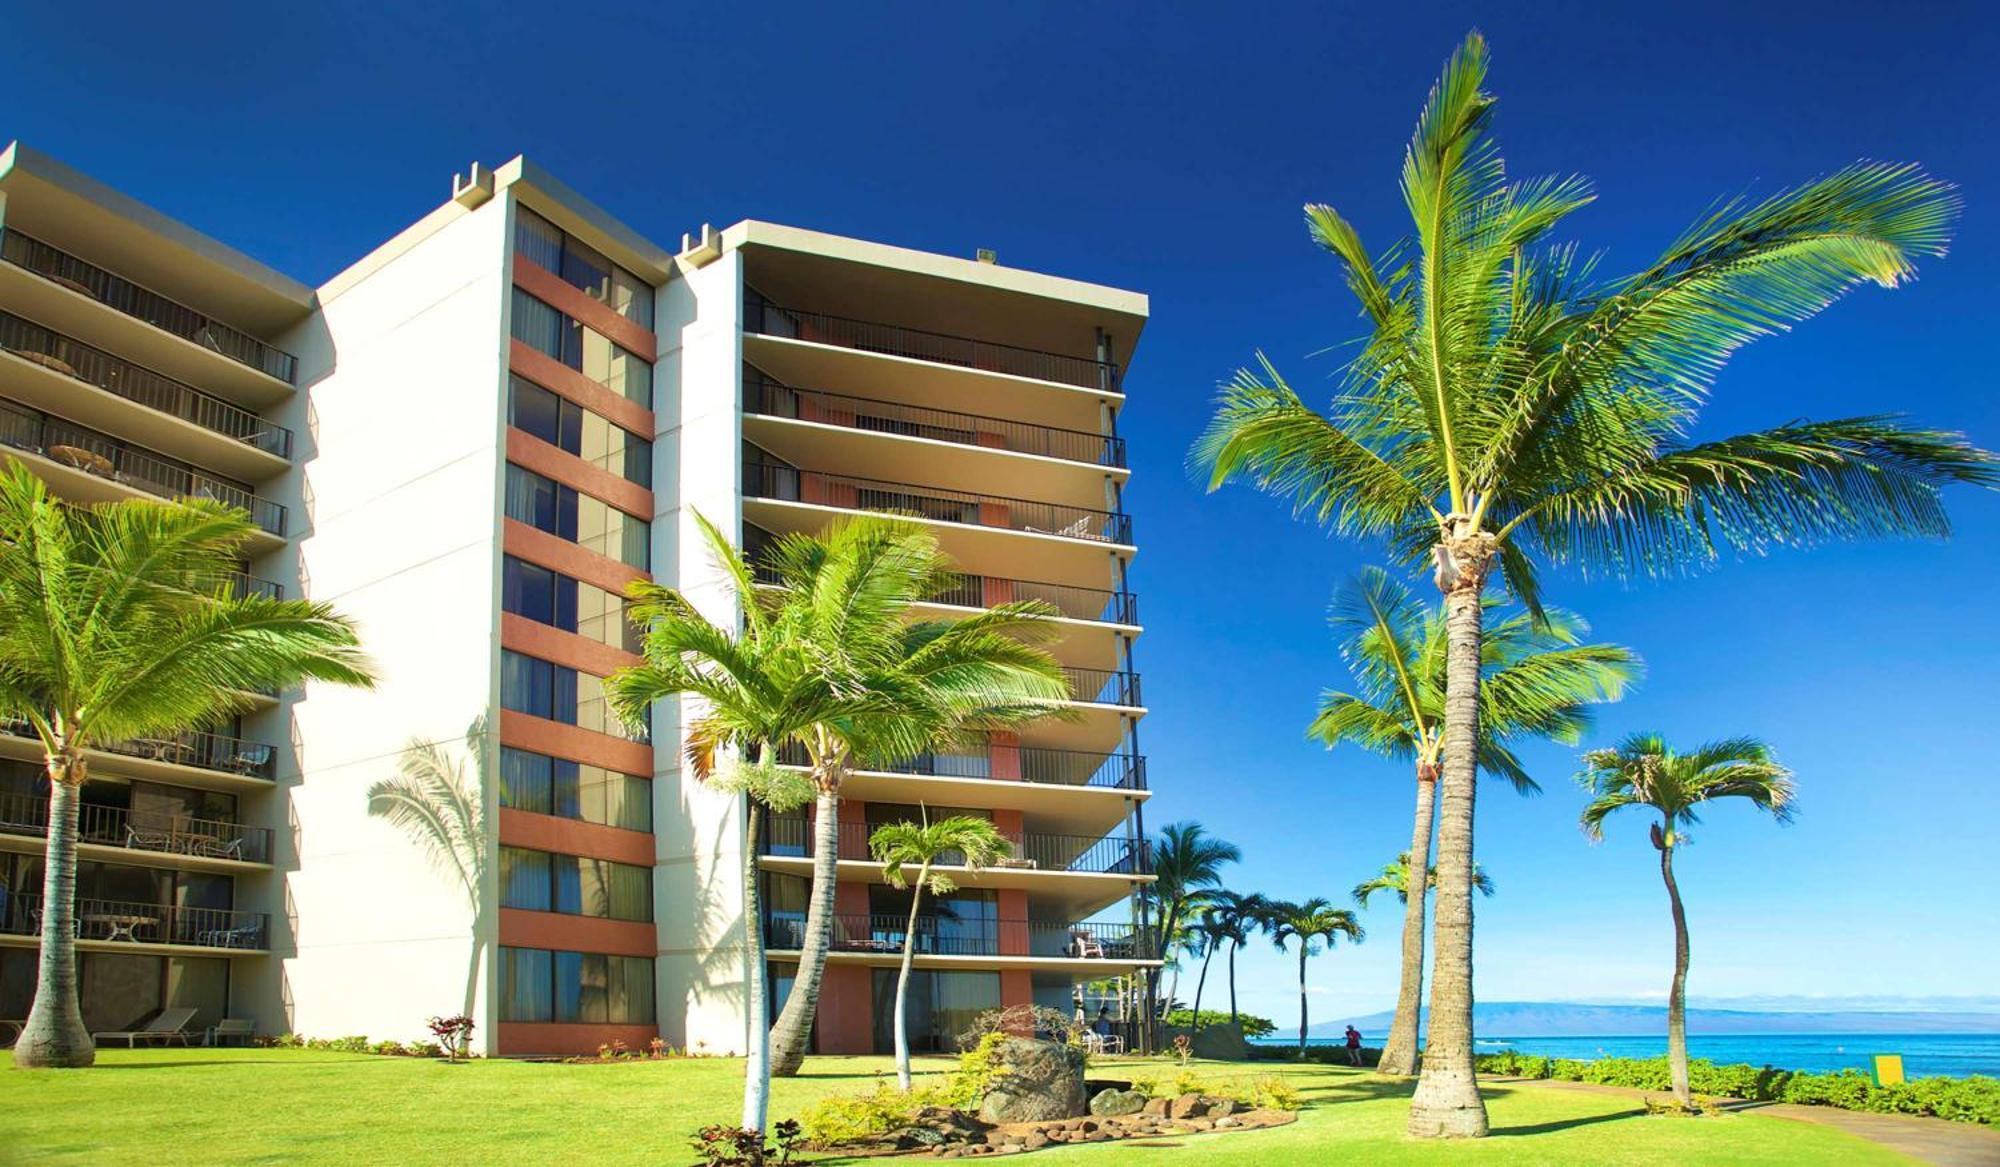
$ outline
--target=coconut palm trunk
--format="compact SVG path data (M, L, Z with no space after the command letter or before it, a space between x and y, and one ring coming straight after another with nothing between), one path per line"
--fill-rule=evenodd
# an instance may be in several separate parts
M1473 533L1467 537L1448 537L1438 548L1437 582L1447 601L1448 676L1439 816L1435 922L1435 953L1428 1040L1408 1122L1409 1133L1418 1137L1483 1137L1488 1131L1487 1115L1479 1095L1473 1059L1473 835L1482 649L1482 592L1495 554L1491 537ZM1420 885L1412 890L1413 900L1422 900Z
M51 758L47 768L52 783L41 919L41 948L35 999L13 1050L16 1065L27 1067L85 1067L94 1063L95 1047L81 1015L75 919L76 861L79 831L80 793L87 769L83 758L71 755Z
M781 1013L769 1033L771 1073L775 1076L796 1077L803 1064L820 995L827 952L830 948L836 901L840 802L837 783L821 780L815 802L812 880L798 966Z
M765 1020L768 1015L768 970L761 907L758 849L763 812L754 798L746 794L743 805L747 817L743 869L743 916L746 939L746 1066L741 1127L761 1132L767 1128L769 1095L770 1029ZM769 763L769 746L764 747L764 762Z
M920 868L912 890L912 902L907 924L896 989L894 1026L894 1051L899 1087L906 1092L911 1089L912 1081L911 1061L907 1033L907 990L912 968L921 897L929 875L930 865L927 860Z
M1231 1024L1235 1026L1240 1025L1236 989L1235 964L1235 956L1241 941L1232 941L1228 959L1228 982L1230 1002L1230 1012Z
M1215 945L1211 941L1206 947L1200 973L1197 982L1197 987L1190 1018L1190 1031L1199 1032L1201 1025L1201 1007L1206 977L1213 954Z
M1308 956L1308 946L1302 938L1299 956L1298 982L1300 1006L1298 1053L1301 1058L1305 1056L1307 1048L1308 1022L1308 1004L1306 974L1306 964Z
M1401 942L1401 968L1398 998L1392 1023L1378 1065L1379 1073L1406 1077L1416 1072L1425 958L1425 934L1427 897L1421 885L1414 892L1406 887L1406 907ZM1408 877L1422 884L1430 867L1431 839L1435 829L1437 768L1428 762L1418 764L1417 800L1407 871L1417 874Z
M1691 1104L1685 1013L1685 985L1690 956L1690 945L1684 909L1672 868L1672 846L1655 834L1661 857L1661 871L1669 896L1675 931L1675 963L1667 1011L1670 1072L1673 1092L1684 1109Z

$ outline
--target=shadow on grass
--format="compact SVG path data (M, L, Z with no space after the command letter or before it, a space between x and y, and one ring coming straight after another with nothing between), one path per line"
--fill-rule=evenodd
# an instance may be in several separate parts
M1489 1133L1491 1137L1515 1137L1545 1134L1604 1123L1644 1117L1645 1111L1642 1107L1549 1122L1492 1128Z

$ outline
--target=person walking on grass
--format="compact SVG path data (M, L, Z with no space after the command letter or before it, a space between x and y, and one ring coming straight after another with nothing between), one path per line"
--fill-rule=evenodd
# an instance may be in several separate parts
M1357 1067L1363 1065L1362 1048L1362 1034L1351 1024L1345 1029L1345 1038L1346 1048L1350 1064Z

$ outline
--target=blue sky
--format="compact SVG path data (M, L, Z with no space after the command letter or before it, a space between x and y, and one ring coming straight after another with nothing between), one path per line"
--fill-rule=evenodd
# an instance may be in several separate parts
M1261 347L1302 386L1333 370L1316 352L1357 330L1334 266L1307 244L1300 204L1331 201L1379 248L1403 231L1394 182L1402 146L1437 66L1472 26L1493 41L1501 139L1514 172L1590 174L1602 197L1571 228L1616 271L1641 265L1717 195L1772 190L1858 158L1915 159L1963 187L1968 208L1952 254L1902 291L1859 293L1793 334L1753 346L1722 377L1704 434L1894 408L2000 446L2000 417L1984 352L2000 205L1988 63L1994 20L1975 6L1854 4L1170 6L1009 4L986 18L939 4L851 11L768 2L707 11L494 2L446 15L441 6L218 5L202 12L34 4L12 15L0 59L0 140L17 135L304 280L317 282L444 199L453 169L526 152L654 239L752 216L957 254L992 246L1006 263L1149 291L1155 316L1127 383L1146 685L1145 747L1158 793L1147 819L1198 818L1247 851L1231 882L1275 895L1338 897L1407 842L1409 782L1402 766L1307 745L1301 735L1318 690L1340 674L1322 618L1330 593L1369 553L1292 521L1285 507L1242 488L1207 497L1182 464L1216 383ZM2000 632L1984 608L2000 562L2000 495L1957 492L1953 543L1854 546L1727 565L1700 577L1630 589L1554 577L1548 594L1647 657L1648 680L1602 718L1601 736L1654 727L1681 741L1748 732L1768 737L1799 774L1803 813L1783 830L1734 807L1715 813L1679 866L1693 924L1693 996L1906 999L2000 994L2000 792L1988 765ZM1593 848L1578 833L1569 752L1529 751L1548 794L1527 802L1489 785L1480 803L1480 856L1501 890L1478 908L1478 992L1483 999L1660 1000L1671 956L1666 904L1638 817ZM1393 999L1398 916L1386 901L1366 916L1372 939L1312 963L1313 1016L1330 1021L1383 1008ZM1292 962L1261 947L1244 963L1245 1006L1295 1020Z

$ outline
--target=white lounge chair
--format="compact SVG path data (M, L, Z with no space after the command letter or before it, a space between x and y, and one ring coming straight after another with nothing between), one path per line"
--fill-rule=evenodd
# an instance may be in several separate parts
M247 1019L225 1018L207 1030L205 1037L205 1044L212 1047L220 1047L234 1040L246 1046L254 1044L256 1027L253 1020Z
M99 1032L91 1036L99 1046L118 1039L125 1039L129 1048L135 1048L140 1039L159 1045L178 1040L185 1047L193 1036L188 1027L196 1012L195 1008L173 1008L163 1010L144 1026L137 1030Z

